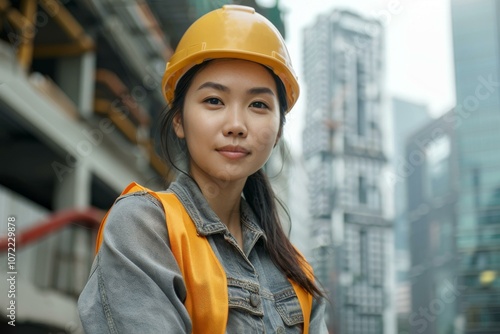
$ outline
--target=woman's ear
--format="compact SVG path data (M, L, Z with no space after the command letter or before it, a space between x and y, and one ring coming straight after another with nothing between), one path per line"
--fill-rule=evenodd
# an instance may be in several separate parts
M183 127L181 113L177 113L174 117L173 122L174 130L178 138L182 139L185 138L184 129Z

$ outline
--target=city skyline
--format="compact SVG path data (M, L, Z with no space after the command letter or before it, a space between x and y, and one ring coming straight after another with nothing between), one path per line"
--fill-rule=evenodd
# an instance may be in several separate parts
M313 23L319 15L330 12L337 8L349 9L365 17L379 19L384 23L386 76L384 84L387 92L386 101L393 97L401 98L415 103L428 105L430 113L433 117L437 117L450 110L455 105L455 92L452 48L450 0L424 0L417 2L411 2L407 0L363 0L352 2L345 0L327 1L313 0L306 2L291 0L280 0L279 5L285 14L286 39L290 54L302 88L301 96L290 114L285 129L285 138L290 143L292 152L301 153L301 134L305 123L306 99L302 57L303 29ZM260 0L259 3L270 5L275 0Z

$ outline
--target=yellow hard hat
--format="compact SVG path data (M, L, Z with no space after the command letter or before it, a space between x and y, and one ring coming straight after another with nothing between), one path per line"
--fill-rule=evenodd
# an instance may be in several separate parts
M284 40L279 32L271 22L260 14L256 13L254 8L240 5L225 5L221 8L207 13L192 24L182 37L174 53L167 64L162 83L162 89L167 102L171 107L174 97L174 91L179 78L193 66L209 59L226 58L234 58L252 61L269 67L282 81L286 90L288 111L292 108L299 96L299 87Z

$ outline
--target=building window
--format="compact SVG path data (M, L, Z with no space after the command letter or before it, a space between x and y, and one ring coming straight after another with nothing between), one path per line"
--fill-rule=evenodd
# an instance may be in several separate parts
M367 204L368 192L366 178L362 176L359 176L358 181L358 200L359 204Z
M88 274L91 268L94 253L88 250L92 249L95 238L95 230L88 229L75 224L58 232L54 237L51 251L44 252L40 252L37 267L41 277L46 276L48 279L48 288L54 289L65 294L76 296L80 293L86 283ZM42 262L45 258L43 253L51 254L48 266L46 262ZM43 281L37 279L40 286L47 286Z
M357 98L357 132L358 136L365 136L366 132L366 97L365 99L366 91L366 72L364 68L364 63L358 60L357 64L357 79L356 77L357 83L357 92L356 90Z
M360 136L364 136L366 131L365 120L366 116L366 104L363 98L361 97L360 96L360 92L358 92L357 109L357 134Z
M450 190L451 180L450 176L451 172L450 167L450 161L451 147L450 138L447 136L443 136L434 140L426 149L426 168L428 181L427 182L427 195L431 198L441 197L447 195Z
M368 245L368 238L367 231L363 229L361 229L359 233L359 242L360 258L361 266L360 264L361 275L362 277L366 277L368 273L368 252L369 254Z

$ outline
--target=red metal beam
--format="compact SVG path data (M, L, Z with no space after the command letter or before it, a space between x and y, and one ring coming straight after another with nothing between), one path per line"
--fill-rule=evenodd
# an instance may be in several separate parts
M20 248L43 238L71 224L76 224L90 228L97 228L99 225L105 213L100 210L92 207L85 209L70 209L57 212L34 224L30 227L23 230L16 231L15 242L16 250ZM2 236L0 239L0 253L7 251L9 242L7 236Z

